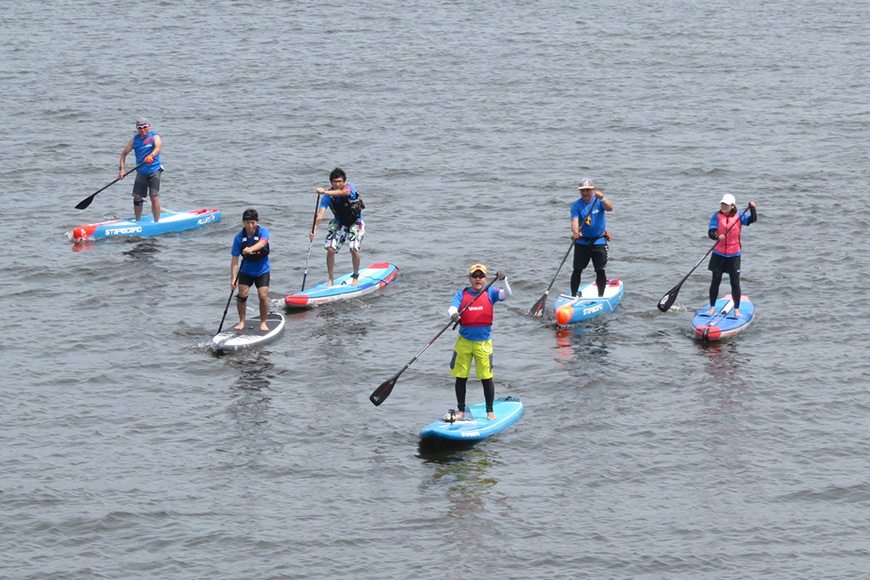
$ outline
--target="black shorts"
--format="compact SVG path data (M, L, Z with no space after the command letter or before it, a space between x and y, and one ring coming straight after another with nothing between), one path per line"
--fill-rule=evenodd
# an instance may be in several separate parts
M608 244L585 244L575 243L574 252L574 270L581 270L585 268L591 259L593 267L596 271L605 269L608 259Z
M268 287L270 282L270 272L267 272L256 277L253 277L244 273L239 272L238 278L239 285L243 285L249 287L254 286L258 288L263 287Z
M163 169L159 170L147 175L138 173L134 182L133 189L133 198L144 198L147 196L155 197L159 196L160 184L160 179Z
M708 266L708 270L712 272L727 273L730 275L740 275L741 255L727 257L714 253L711 256Z

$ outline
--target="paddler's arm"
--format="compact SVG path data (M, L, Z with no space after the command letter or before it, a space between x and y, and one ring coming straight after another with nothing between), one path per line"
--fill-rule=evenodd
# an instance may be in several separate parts
M512 291L509 285L506 275L503 279L504 284L504 288L499 289L498 299L502 301L507 299L512 295ZM500 276L500 272L497 272L496 276Z
M313 227L309 234L312 240L315 236L316 230L321 221L326 210L326 207L320 207L317 212Z
M125 169L124 169L126 157L132 150L133 139L131 139L125 147L122 152L120 156L119 169L119 179L124 179L125 175Z
M236 286L238 267L239 257L234 255L233 254L231 261L231 289L235 290Z
M153 140L154 144L154 148L149 154L150 157L156 157L160 152L162 148L162 139L159 135L155 134Z
M595 189L594 194L601 202L601 204L605 211L612 211L613 207L612 203L607 199L604 196L603 192Z
M576 240L582 236L580 229L579 222L579 218L572 218L571 223L572 234L572 238Z
M251 246L246 247L241 250L243 254L248 254L253 253L265 247L268 243L268 239L261 238L258 242Z

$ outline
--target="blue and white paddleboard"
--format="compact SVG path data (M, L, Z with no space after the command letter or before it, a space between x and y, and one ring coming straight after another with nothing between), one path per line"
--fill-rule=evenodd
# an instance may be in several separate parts
M135 221L134 218L114 220L79 226L73 229L70 236L73 241L81 242L111 237L128 236L154 236L167 233L184 231L220 221L221 215L220 211L216 209L201 209L181 212L162 211L158 222L154 222L153 215L143 215L140 221Z
M741 317L734 316L734 303L730 293L716 301L714 314L706 314L706 308L696 310L692 322L694 336L703 341L714 341L728 338L748 328L754 319L755 311L754 305L746 295L742 295L739 306Z
M285 301L287 309L304 309L326 303L357 298L374 292L390 283L396 279L399 271L395 265L388 263L376 263L359 270L358 285L353 285L350 273L336 279L333 284L328 286L324 283L318 284L310 289L300 293L286 296Z
M277 340L284 330L285 318L282 314L275 312L269 312L266 321L269 331L261 331L260 326L260 319L259 314L246 318L245 329L237 330L232 327L214 336L211 343L212 348L219 352L235 351L247 348L264 345Z
M493 409L496 419L492 421L486 419L487 414L485 403L480 403L466 407L463 419L451 421L449 415L426 426L420 433L421 443L434 445L439 444L472 444L483 440L490 436L500 432L519 420L523 414L524 408L520 399L508 396L497 398L493 404Z
M595 317L600 314L613 312L617 306L623 300L624 286L620 279L612 279L607 281L603 297L599 297L596 283L587 284L579 289L580 296L572 296L563 294L556 298L554 305L554 316L557 323L561 326L568 326Z

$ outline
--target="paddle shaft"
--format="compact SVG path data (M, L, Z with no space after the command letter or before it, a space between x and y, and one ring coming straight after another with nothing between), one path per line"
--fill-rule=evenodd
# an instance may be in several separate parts
M95 192L80 202L74 207L81 210L87 208L92 202L95 196L112 185L123 178L119 177L114 180L105 186ZM147 163L143 162L124 174L124 177L137 170L141 167Z
M243 256L240 261L239 267L236 273L234 284L232 288L226 305L223 314L218 330L216 334L220 334L223 325L227 314L229 306L238 284L241 268L244 261Z
M302 284L301 291L304 291L310 259L312 244L313 240L313 236L309 235L309 243L307 256L305 266ZM312 225L311 232L313 232L316 225L317 218L317 214L319 209L320 201L320 193L318 193L316 203Z
M406 370L455 322L451 320L397 373L390 379L377 387L372 393L369 398L374 405L378 406L388 397L401 374ZM479 297L488 292L489 288L498 280L499 276L497 274L492 281L476 296L464 307L457 312L459 316L472 305Z
M682 285L691 275L695 270L709 255L722 240L717 240L703 256L682 279L679 283L664 295L657 305L660 311L664 312L670 308L674 301ZM746 212L750 210L751 206L747 206L745 210L741 212L738 219L726 229L723 235L727 235L735 225L741 221Z

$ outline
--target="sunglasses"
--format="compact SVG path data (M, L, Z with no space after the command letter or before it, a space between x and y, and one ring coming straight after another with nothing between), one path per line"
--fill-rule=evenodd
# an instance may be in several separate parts
M470 275L471 278L479 279L486 278L486 274L480 273L481 272L476 272Z
M136 128L139 129L144 129L149 127L149 125L137 125Z

